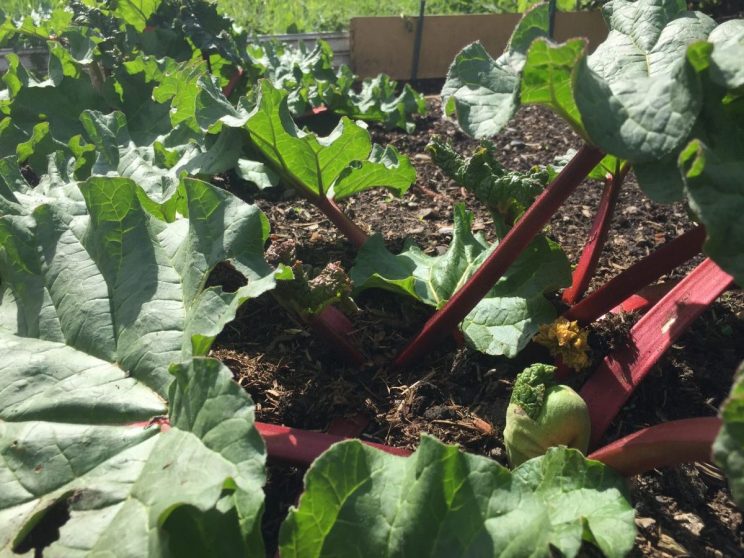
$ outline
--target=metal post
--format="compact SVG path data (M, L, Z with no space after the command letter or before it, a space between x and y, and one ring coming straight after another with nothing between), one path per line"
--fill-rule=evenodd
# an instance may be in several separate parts
M415 81L417 77L422 39L425 14L425 10L426 0L420 0L420 8L414 41L413 55L410 81Z

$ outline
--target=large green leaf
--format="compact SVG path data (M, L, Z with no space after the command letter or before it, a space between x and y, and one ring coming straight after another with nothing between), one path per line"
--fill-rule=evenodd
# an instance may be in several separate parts
M163 221L141 189L126 178L94 177L79 185L45 180L33 189L10 177L8 189L14 189L13 198L3 202L10 210L0 218L0 276L3 280L0 307L0 328L21 336L65 343L94 357L118 364L135 378L164 396L171 379L166 369L171 362L206 353L212 341L243 301L274 287L273 273L263 259L263 246L268 234L268 222L259 210L206 183L186 178L178 190L181 216L170 222ZM204 288L208 275L218 263L229 259L250 281L235 293L225 293L218 287Z
M732 494L739 506L744 506L744 365L741 365L736 373L733 387L729 396L721 408L721 414L723 421L723 426L713 446L713 456L716 463L723 469L726 474Z
M373 187L384 187L399 195L407 190L415 179L415 171L407 158L400 157L394 147L388 147L384 150L373 147L369 134L364 128L347 118L343 118L331 134L324 138L299 130L292 119L286 104L286 95L264 80L261 84L261 93L257 106L247 119L247 127L252 143L267 159L283 180L312 197L327 197L339 199Z
M555 318L555 310L543 295L546 291L557 289L570 283L570 267L565 255L555 244L543 237L537 237L484 298L466 317L461 325L465 337L476 349L489 354L514 356L528 343L541 325ZM381 288L411 297L425 304L439 308L467 281L496 246L488 244L482 237L473 235L470 230L473 216L459 203L455 208L453 239L447 251L439 256L428 256L415 246L409 245L397 256L388 251L379 235L372 236L360 251L350 275L358 291L370 288Z
M505 51L498 59L494 60L480 43L476 42L466 47L458 54L448 70L447 78L441 93L445 115L456 115L459 124L465 132L474 137L483 138L494 136L501 130L517 111L520 105L520 85L521 73L529 47L534 39L548 36L549 20L547 4L539 4L525 14L515 29Z
M10 556L26 534L57 503L66 502L70 516L59 532L59 538L43 550L46 557L105 555L127 557L172 556L175 547L179 556L242 556L263 554L259 528L262 509L265 449L253 423L253 407L249 397L232 379L230 371L214 359L199 358L170 368L175 380L170 387L168 411L162 399L114 364L93 357L62 343L23 338L0 330L0 348L5 356L0 367L0 499L0 556ZM204 529L192 530L189 522L193 516L230 541L231 547L215 545ZM164 432L149 421L167 412L171 428ZM186 538L191 546L176 546Z
M181 175L210 177L237 167L243 154L243 145L248 136L243 129L225 128L217 134L204 136L201 132L195 132L184 124L180 124L167 135L158 137L153 143L137 144L130 135L126 115L117 111L105 115L95 111L84 111L80 117L88 138L96 148L97 158L91 170L92 175L119 176L133 179L155 203L168 206L166 213L171 214L175 203L174 195L179 186ZM270 180L269 176L260 177L261 167L254 167L253 181Z
M457 447L444 445L425 435L417 451L408 458L393 456L355 441L339 443L315 461L305 476L305 490L297 508L292 508L280 532L280 548L283 558L366 556L372 558L414 556L441 557L553 556L554 548L569 558L577 555L584 540L594 544L609 558L623 556L632 548L635 533L633 508L628 502L624 480L600 463L587 460L576 450L553 448L546 455L526 462L512 473L490 459L460 452Z
M633 162L656 161L680 148L692 129L700 108L699 84L693 70L686 62L685 53L689 44L706 38L716 24L712 19L698 12L687 12L684 0L612 0L602 7L610 30L606 40L590 55L578 64L574 95L586 130L593 143L605 151Z
M684 192L691 210L706 227L707 235L704 251L725 270L733 275L738 284L744 284L744 225L741 218L744 207L744 112L744 98L741 94L744 74L733 61L744 59L744 21L732 21L722 25L711 34L709 43L700 43L690 48L689 57L700 73L704 97L699 121L693 134L693 139L680 156L679 161L684 180Z

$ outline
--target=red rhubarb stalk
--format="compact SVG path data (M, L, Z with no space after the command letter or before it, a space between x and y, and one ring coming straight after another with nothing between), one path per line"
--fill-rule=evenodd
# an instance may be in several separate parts
M238 66L225 86L222 91L222 93L225 97L229 97L232 93L239 82L244 73L243 67Z
M317 457L328 449L332 444L349 439L344 437L324 433L305 430L256 422L256 428L262 436L266 444L269 458L280 462L305 467L309 466ZM391 454L404 457L410 455L410 451L381 444L363 441L363 443Z
M687 261L699 253L705 238L705 230L703 226L698 226L662 246L609 281L602 287L588 296L565 312L562 316L571 321L577 321L583 325L588 324L605 314L636 292Z
M334 201L323 196L309 198L309 200L320 209L337 228L343 233L356 249L360 249L368 239L367 235L359 226L346 216Z
M327 306L319 313L309 318L309 323L319 338L327 341L329 346L344 360L349 363L359 366L363 365L367 360L363 354L358 350L352 341L353 329L353 323L339 310L333 306Z
M635 312L644 312L650 308L662 299L679 281L673 280L657 284L647 286L628 298L618 305L612 308L611 312L615 314Z
M617 175L608 175L605 181L605 185L597 212L581 255L572 276L572 285L563 292L562 298L565 303L572 305L582 298L595 272L601 253L606 241L612 216L614 212L623 181L630 167L627 163Z
M596 148L584 145L569 163L531 206L523 216L507 234L494 251L474 274L449 300L446 304L429 319L415 339L411 341L395 360L394 367L404 367L416 361L434 348L439 341L453 330L488 292L540 231L561 205L578 186L588 174L602 159L603 153Z
M592 444L596 444L601 438L609 425L635 389L658 360L700 314L723 292L733 283L733 278L707 258L699 265L633 326L627 344L607 357L584 385L580 393L588 404L592 426Z
M698 461L710 461L712 445L716 438L721 427L721 420L716 417L706 417L672 421L640 430L599 449L589 455L589 458L603 462L624 476L633 476L660 467L671 466Z

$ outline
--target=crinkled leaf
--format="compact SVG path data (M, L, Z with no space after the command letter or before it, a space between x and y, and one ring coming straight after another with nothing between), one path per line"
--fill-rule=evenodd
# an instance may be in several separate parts
M441 168L444 173L466 189L474 193L477 199L486 205L492 213L497 236L502 239L513 224L524 212L544 189L550 177L552 168L542 169L536 167L527 172L509 171L503 167L495 155L496 147L485 139L470 158L462 158L447 144L434 137L426 148L432 156L433 161Z
M552 556L555 547L568 557L577 556L583 540L596 544L607 557L622 557L632 548L635 532L633 507L628 503L624 480L600 463L587 460L576 450L553 448L544 456L528 461L512 473L492 460L462 452L455 446L447 446L425 435L416 452L408 458L393 456L355 441L338 443L315 461L305 476L305 489L297 508L292 508L280 532L280 550L283 557L400 556L459 557L472 556Z
M480 43L474 43L466 47L458 54L448 70L447 78L441 93L445 115L456 115L459 124L465 132L474 137L483 138L494 136L503 128L516 112L520 105L519 97L521 73L527 51L534 38L548 36L549 21L547 4L540 4L525 14L515 29L505 52L495 61Z
M555 310L542 294L570 283L570 267L565 255L557 246L543 237L537 237L484 298L466 317L461 326L466 338L476 349L489 354L514 356L526 345L542 323L550 322L555 316ZM484 239L471 233L472 214L459 204L455 208L453 239L447 251L439 256L428 256L415 246L409 245L397 256L390 253L378 235L372 236L360 251L350 275L356 289L381 288L412 297L425 304L439 308L468 280L497 245L489 246Z
M164 400L116 365L96 358L62 343L24 338L0 330L0 345L5 356L0 368L0 481L4 487L0 502L0 554L9 555L27 532L55 503L67 501L70 516L44 554L51 557L102 554L131 557L172 555L171 540L182 536L183 517L188 513L209 516L211 530L234 534L232 555L262 554L263 544L256 530L262 512L265 449L253 423L253 406L248 396L232 379L231 372L215 359L198 358L170 368L175 378L170 390L169 420L172 427L165 433L147 421L167 412ZM189 537L207 550L208 539L198 530ZM225 556L213 548L200 554L195 548L186 555Z
M732 494L739 506L744 506L744 365L741 365L736 373L733 386L730 395L721 408L721 416L723 420L723 425L713 446L713 456L716 463L723 469L726 474Z
M216 135L210 135L204 140L201 133L196 134L186 126L177 127L167 136L161 136L152 144L137 144L130 136L127 119L123 113L116 111L107 115L92 111L84 111L80 118L91 142L96 146L97 158L91 170L91 175L118 176L130 178L143 188L151 200L160 205L173 205L173 197L179 186L180 176L185 173L189 175L212 176L234 168L242 154L242 145L245 134L242 130L226 128ZM172 214L173 208L165 210L167 214Z
M369 134L365 129L347 118L343 118L329 136L321 137L299 130L292 119L286 104L286 95L276 89L267 81L262 81L260 100L248 119L247 126L253 144L266 158L277 173L291 185L316 197L345 197L366 189L378 186L387 188L398 194L404 193L415 178L415 171L407 159L399 156L394 148L373 148Z
M3 279L0 326L18 335L63 343L101 359L117 363L137 379L163 395L170 381L167 364L193 354L203 354L243 301L273 287L274 278L263 258L263 246L268 234L268 222L260 211L227 193L202 182L186 179L180 188L181 212L188 215L167 223L149 212L145 194L132 181L122 178L94 177L78 185L41 183L34 190L15 191L15 211L0 217L0 275ZM236 268L251 280L235 293L225 293L218 287L205 288L206 279L213 268L223 260L231 260Z
M128 81L135 87L134 79L138 80L143 84L138 87L140 94L148 94L155 103L145 100L145 105L152 105L159 109L156 118L161 117L163 112L169 120L169 124L174 127L184 123L194 130L199 132L200 128L196 119L196 98L200 91L200 78L206 77L208 73L206 63L199 59L180 63L170 58L157 59L151 56L140 54L134 58L123 63L123 69L119 73L124 73L133 77ZM169 110L166 103L170 103Z
M684 0L612 0L602 7L610 30L606 40L578 65L574 96L587 132L593 143L605 151L633 162L645 162L657 160L680 148L692 129L700 108L699 84L692 70L686 62L685 54L687 46L695 41L704 40L716 25L711 18L698 12L687 12Z

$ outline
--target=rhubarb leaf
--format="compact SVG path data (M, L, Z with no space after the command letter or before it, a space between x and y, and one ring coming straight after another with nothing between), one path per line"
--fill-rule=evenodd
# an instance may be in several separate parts
M634 162L656 161L680 148L691 131L700 108L699 85L693 70L686 62L685 53L688 45L696 41L705 40L716 24L711 18L698 12L687 12L684 0L612 0L602 7L610 31L606 40L578 65L574 94L584 125L593 143L604 151Z
M700 120L693 135L694 139L679 156L679 163L684 177L684 192L691 210L706 227L707 237L703 250L723 269L733 275L738 284L744 284L744 225L740 216L744 210L744 189L741 182L744 171L744 98L740 93L744 78L744 72L732 67L732 61L744 58L744 23L733 21L722 25L711 34L709 43L700 43L690 48L689 54L700 74L704 96Z
M552 556L555 548L567 557L577 556L584 540L598 546L606 557L622 557L632 548L635 534L633 507L629 504L624 480L601 463L587 460L576 450L553 448L544 456L528 461L513 472L486 458L461 452L456 446L447 446L428 436L423 436L419 447L412 456L405 458L388 454L353 440L335 445L315 461L305 476L305 489L297 508L292 508L280 531L280 550L283 557L400 556L459 557L472 556Z
M10 93L10 99L5 108L6 114L10 119L5 127L0 124L0 158L17 154L24 162L33 151L37 157L36 162L45 160L46 156L66 145L73 137L84 132L78 116L86 109L105 111L108 106L101 94L94 88L86 74L75 77L63 77L56 85L52 80L36 81L22 67L17 56L13 54L8 56L9 68L3 78ZM39 136L41 130L38 125L44 125L51 141L39 142ZM43 169L34 169L40 173Z
M570 283L570 267L565 255L559 247L544 237L538 236L489 292L466 317L461 325L467 341L478 350L489 354L515 356L530 340L541 324L555 319L555 310L543 296L546 291L555 290ZM382 238L375 234L361 249L350 275L357 292L371 288L380 288L404 295L436 308L442 307L447 301L478 268L497 244L490 245L480 236L473 235L470 230L474 216L459 203L455 208L453 239L447 251L439 256L429 256L413 245L407 245L401 254L395 256L385 248Z
M552 168L542 169L535 167L526 172L509 171L502 166L495 156L496 148L493 143L483 140L480 146L470 158L462 158L447 144L435 137L427 146L427 150L431 155L433 160L442 170L444 174L469 191L492 212L497 236L502 239L511 227L544 189L549 180Z
M259 210L206 183L186 178L178 190L180 216L167 223L154 209L143 191L127 178L94 177L81 184L65 182L59 178L44 180L34 189L13 179L11 197L3 202L10 210L0 218L0 276L3 280L0 303L0 327L18 335L67 344L94 357L117 363L135 378L164 396L171 379L166 367L172 362L207 352L212 341L244 301L274 287L274 274L263 258L263 247L268 234L268 222ZM218 263L228 260L250 281L235 293L224 293L220 287L204 288L209 273Z
M134 180L156 204L168 205L178 187L182 175L210 177L236 167L243 154L242 149L246 135L244 130L226 127L217 134L204 136L183 124L173 129L168 135L160 136L152 143L138 144L131 137L126 116L118 111L105 115L95 111L84 111L80 117L88 138L95 147L98 154L91 171L91 175L108 176L121 176ZM271 180L270 176L260 177L261 167L254 167L253 172L254 180Z
M715 461L726 473L733 497L739 506L744 506L744 365L741 365L736 373L730 395L721 408L721 416L723 420L723 426L713 446L713 456Z
M45 556L113 555L131 557L172 555L173 545L186 536L192 545L190 556L262 555L263 547L259 530L263 496L265 448L253 424L254 412L249 396L233 381L230 371L215 359L200 358L170 367L175 379L169 390L170 405L115 364L96 358L62 343L24 338L0 330L0 347L5 356L0 368L0 481L4 487L0 505L0 555L11 555L27 533L56 503L65 503L70 517L59 530L59 538L44 549ZM201 530L183 532L188 516L208 517L210 530L232 535L230 555L210 546L209 534ZM171 427L168 431L158 428L159 416L167 414Z
M540 38L534 41L529 49L521 80L521 103L525 105L530 104L537 104L549 107L566 121L579 135L585 135L580 113L573 97L574 68L579 60L585 55L587 44L585 39L572 39L558 46L545 39Z
M149 19L159 7L161 0L118 0L113 10L115 15L119 17L125 23L132 26L139 32L143 32L147 24Z
M343 198L373 187L384 187L399 195L406 191L415 179L415 171L407 158L401 157L393 147L382 149L373 145L367 130L347 118L343 118L329 136L321 137L299 130L292 119L287 106L287 96L264 80L261 84L261 94L258 104L247 120L247 127L253 144L268 160L275 171L289 184L313 197Z
M496 135L514 115L520 106L520 76L528 49L535 38L548 36L549 20L547 4L539 4L524 15L513 32L506 50L498 59L494 60L479 42L467 46L456 56L448 71L447 78L441 93L444 113L449 116L455 115L461 128L470 135L477 138L487 138Z

